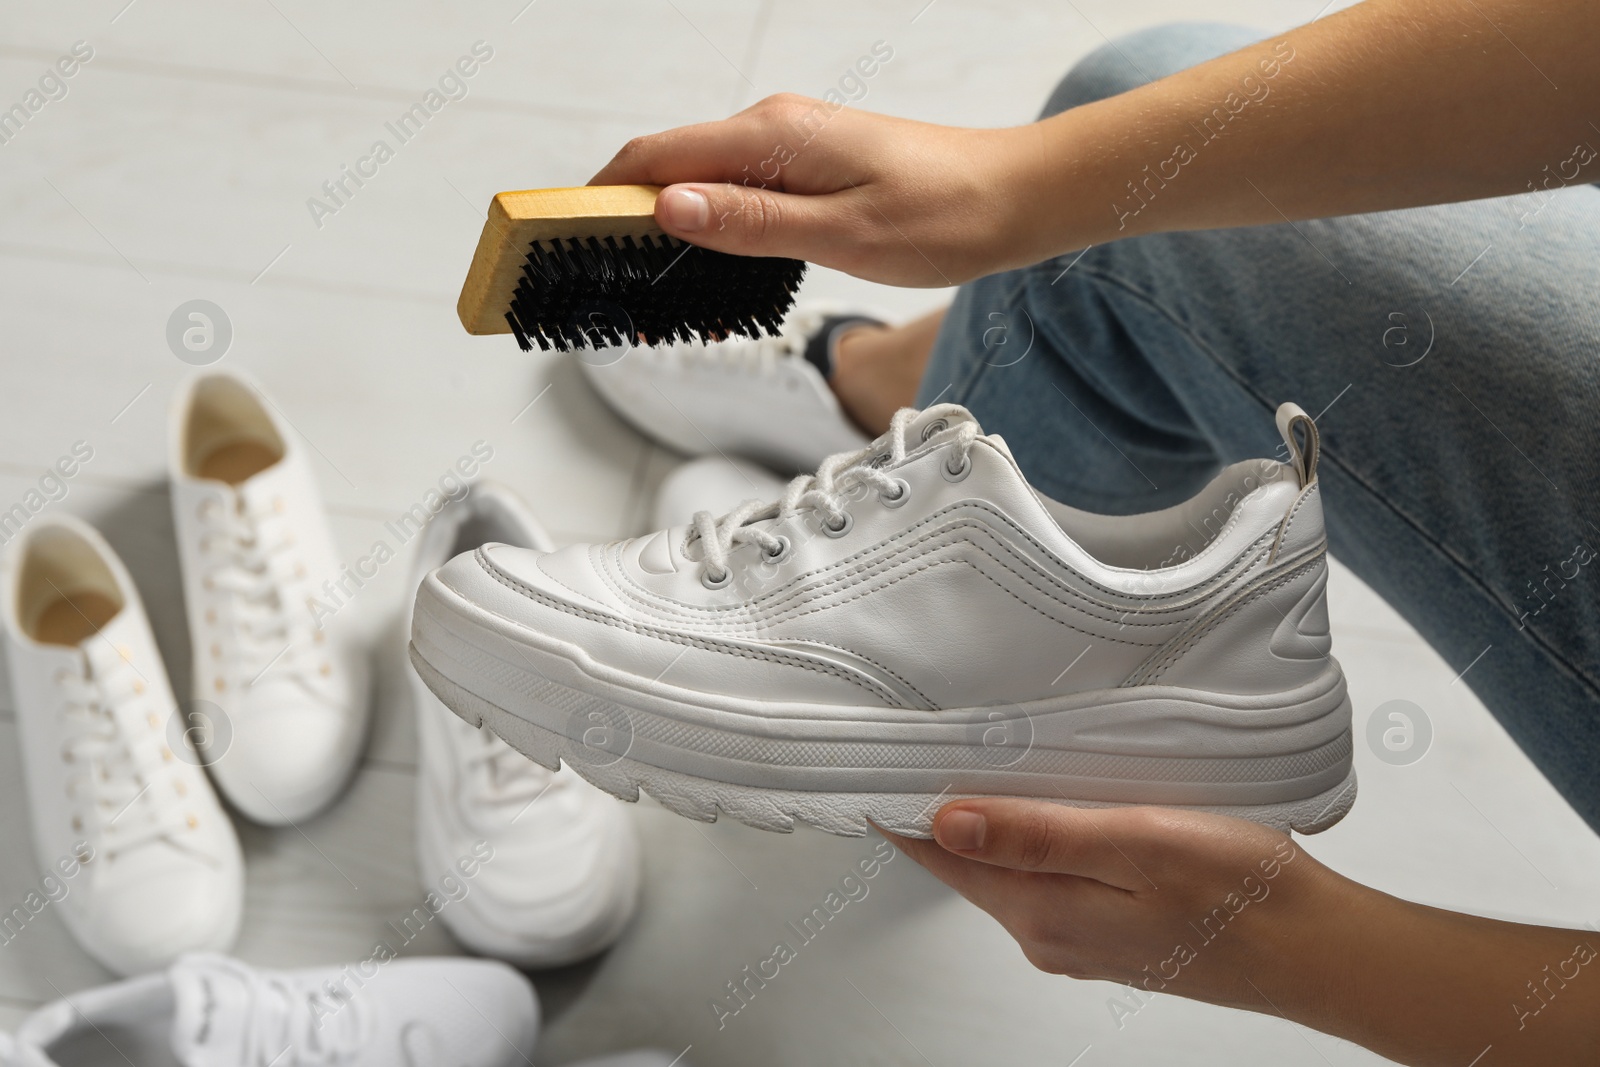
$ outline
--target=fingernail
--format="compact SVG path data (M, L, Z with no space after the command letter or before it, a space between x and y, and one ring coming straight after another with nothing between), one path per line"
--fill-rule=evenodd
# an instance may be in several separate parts
M705 195L692 189L672 186L659 196L659 206L668 226L676 232L698 232L706 226L709 218L709 203Z
M936 839L942 847L952 851L976 851L982 848L986 830L986 819L979 813L966 810L956 810L948 813L938 820L935 830Z

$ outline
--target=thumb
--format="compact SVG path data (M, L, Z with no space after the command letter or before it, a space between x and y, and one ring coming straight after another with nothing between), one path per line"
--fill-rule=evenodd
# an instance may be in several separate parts
M778 192L728 183L697 183L670 185L658 195L655 207L655 220L669 235L709 249L744 256L787 257L826 264L831 252L838 252L838 194L804 195Z
M1141 817L1128 809L1093 809L1069 807L1046 801L1009 798L995 798L953 802L937 814L933 828L935 840L946 850L973 860L1016 870L1081 876L1129 890L1146 888L1152 884L1131 859L1128 852L1138 852L1144 830L1135 823Z

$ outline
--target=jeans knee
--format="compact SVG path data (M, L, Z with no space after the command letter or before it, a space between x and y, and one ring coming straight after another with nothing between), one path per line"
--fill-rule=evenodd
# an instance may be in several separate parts
M1048 99L1040 117L1044 118L1072 108L1105 99L1236 49L1260 39L1260 33L1247 28L1219 23L1174 23L1141 30L1104 44L1080 60L1060 81Z

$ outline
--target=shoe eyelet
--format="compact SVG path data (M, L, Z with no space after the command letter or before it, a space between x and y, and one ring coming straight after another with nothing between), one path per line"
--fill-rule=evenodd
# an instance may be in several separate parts
M821 524L822 532L828 536L834 538L844 537L853 527L853 515L849 512L842 512L837 527L825 520Z
M960 467L952 468L949 463L941 463L940 467L941 473L946 480L953 483L963 481L972 470L972 463L970 455L964 455Z
M894 479L897 491L892 495L885 491L880 491L879 496L880 503L885 507L892 509L902 507L910 498L910 487L908 482L901 478Z
M701 582L705 588L714 590L725 588L732 580L732 569L724 567L720 577L714 579L709 568L702 569Z
M781 543L776 551L771 552L762 550L762 561L769 564L778 564L787 559L792 548L792 543L788 537L783 535L778 535L777 540Z
M949 428L949 424L947 419L939 418L928 424L921 433L921 438L922 442L927 442L935 435Z

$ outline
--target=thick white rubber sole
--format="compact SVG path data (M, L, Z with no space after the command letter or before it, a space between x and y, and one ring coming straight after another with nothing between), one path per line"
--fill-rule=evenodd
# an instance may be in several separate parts
M1027 797L1082 807L1149 805L1210 811L1309 835L1337 824L1356 800L1356 778L1351 759L1350 706L1339 670L1293 693L1233 698L1156 686L1109 690L1020 706L916 711L716 700L622 674L596 663L582 651L483 611L430 577L419 592L409 656L423 681L456 715L493 733L547 768L566 764L599 788L632 802L642 789L675 813L711 823L721 812L756 828L788 833L799 820L836 835L863 836L871 823L906 836L929 838L935 811L950 800L995 795Z

